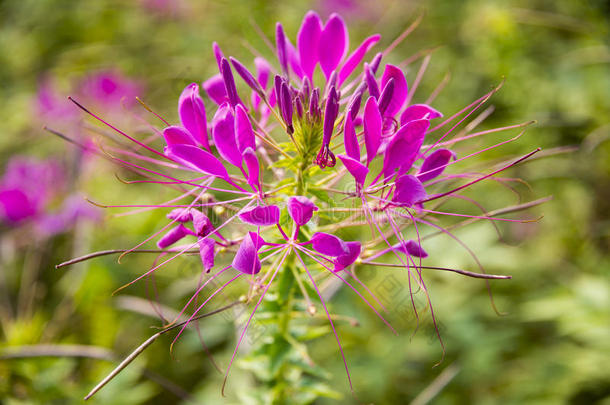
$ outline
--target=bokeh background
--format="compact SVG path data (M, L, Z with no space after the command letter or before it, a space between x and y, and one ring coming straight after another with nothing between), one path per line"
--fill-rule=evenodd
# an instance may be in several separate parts
M502 239L488 223L479 223L457 231L492 274L512 274L513 280L493 283L494 296L502 317L493 312L484 283L450 274L428 274L428 282L447 353L439 366L442 350L426 318L414 336L415 320L401 311L405 291L400 279L374 270L367 280L388 303L391 321L400 326L401 336L391 335L345 290L333 297L333 311L358 318L361 326L340 328L359 399L364 403L507 404L610 404L610 129L610 5L605 0L453 1L278 1L112 0L96 1L56 0L0 0L0 171L5 177L10 163L18 156L60 166L60 179L36 180L33 186L46 196L43 209L56 214L48 225L0 223L0 403L75 404L128 353L154 333L159 322L148 298L176 307L192 288L192 262L171 267L157 277L157 290L145 282L112 297L112 292L150 266L151 257L131 256L118 265L115 257L104 257L64 269L54 269L55 264L91 251L130 247L161 226L163 215L151 213L116 217L110 212L79 206L62 227L51 221L84 195L105 203L147 203L160 192L146 185L126 185L115 179L120 170L42 129L44 124L77 140L98 129L85 122L64 97L76 95L141 137L151 132L146 122L159 125L144 109L130 108L121 97L92 97L101 76L111 74L123 81L123 90L142 97L152 108L175 121L177 96L187 83L203 81L217 71L211 48L213 41L240 60L251 60L253 49L271 55L260 32L272 37L275 21L281 21L292 39L306 10L314 8L324 15L337 10L347 19L354 43L373 32L381 32L385 47L421 13L424 17L418 29L391 54L390 61L398 62L422 50L434 49L428 70L418 92L422 98L449 74L450 80L434 106L447 114L458 110L506 78L506 83L492 101L495 110L482 129L537 120L517 142L481 157L480 162L526 153L540 145L543 155L511 172L529 183L520 189L524 201L550 196L554 198L528 214L543 219L533 224L502 227ZM164 336L93 399L91 403L241 403L240 391L253 384L248 373L237 369L231 375L227 399L220 396L221 375L214 369L195 333L187 333L171 357L168 348L172 336ZM338 403L358 403L350 394L334 339L326 334L312 341L312 355L328 372L332 387L344 394ZM216 316L200 323L207 347L223 365L234 348L234 329L229 319ZM430 248L430 263L473 269L471 256L452 242L438 237ZM516 196L501 188L481 185L472 194L485 206L519 202ZM413 83L416 68L406 78ZM315 403L334 403L329 398Z

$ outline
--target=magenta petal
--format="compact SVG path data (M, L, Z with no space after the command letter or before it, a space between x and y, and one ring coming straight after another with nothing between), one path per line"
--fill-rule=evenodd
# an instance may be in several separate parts
M242 104L238 94L233 75L229 61L225 57L221 61L221 73L229 100L230 104L234 107L238 104Z
M214 254L215 241L210 238L200 238L198 241L200 256L202 263L203 268L207 273L214 267L214 263L215 253Z
M365 79L370 96L377 100L380 95L380 90L373 72L371 67L365 63L364 66Z
M264 95L262 87L246 67L233 57L230 57L231 64L235 70L248 86L254 91L258 93L262 96Z
M334 267L333 271L336 272L342 270L347 267L354 263L358 258L361 252L362 247L360 242L354 241L346 242L348 253L342 255L337 257L334 261Z
M225 86L224 81L221 75L219 74L213 76L201 84L203 88L208 95L216 104L221 105L229 100L228 97Z
M249 117L244 108L240 105L238 105L235 110L235 127L237 144L239 152L243 153L245 149L249 147L253 149L255 148L255 137L253 129Z
M241 243L232 263L232 267L244 274L257 274L261 269L261 263L257 253L260 246L258 240L253 240L251 233L247 233Z
M369 97L366 103L364 111L364 133L367 156L367 166L376 157L381 141L382 127L383 121L375 99L374 97Z
M407 241L406 241L403 248L405 252L412 256L418 257L421 258L426 258L428 255L426 251L422 248L420 244L413 240L409 240Z
M440 112L429 106L425 104L416 104L408 106L405 110L401 115L400 122L402 126L410 121L425 118L430 120L444 116ZM426 113L428 115L426 118Z
M180 224L169 231L157 242L158 249L163 249L173 244L181 239L187 235L191 233L184 225Z
M393 137L387 147L385 154L383 168L384 177L388 177L393 176L397 169L399 174L407 172L412 166L417 157L424 140L426 132L429 127L429 120L422 119L409 122L400 128Z
M360 147L351 115L347 114L345 119L344 132L344 142L346 153L349 157L357 161L361 160L360 159Z
M177 208L173 210L168 214L167 213L167 218L175 221L181 223L189 222L192 220L191 211L190 209L186 208Z
M313 249L319 253L332 257L336 257L344 255L349 254L349 250L346 243L341 239L335 235L319 232L313 234L311 240Z
M229 179L229 177L226 169L219 160L210 153L199 148L189 145L173 145L165 148L165 153L172 159L195 171L205 173L225 179Z
M183 90L179 100L179 116L183 127L190 133L197 144L209 150L209 144L207 130L207 125L205 109L203 101L199 94L199 87L196 83L192 83Z
M321 33L319 41L319 58L320 66L327 80L335 69L336 69L347 53L349 39L346 25L342 18L337 13L332 13Z
M367 52L379 41L381 37L378 33L365 39L359 47L349 56L344 64L340 70L338 80L337 86L340 87L342 83L346 80L360 63L363 59Z
M337 155L348 171L354 178L357 184L361 187L363 186L369 171L367 167L358 161L350 157L343 155Z
M293 196L288 199L287 207L289 214L295 223L300 226L304 225L311 220L314 211L318 211L318 207L310 200L304 196Z
M387 116L385 114L392 101L394 93L394 85L395 81L392 77L385 85L378 99L378 106L380 111L383 116Z
M171 126L163 129L163 136L168 146L179 144L185 144L189 145L196 146L195 141L192 136L188 131L181 127L175 126Z
M394 89L392 98L383 116L392 117L401 110L405 103L408 93L408 87L404 73L396 66L388 64L385 68L381 81L381 88L385 87L386 83L392 78L394 79Z
M309 11L305 16L297 36L297 45L302 69L307 77L312 80L314 70L319 60L319 43L322 30L322 23L319 16L314 11Z
M276 51L280 65L284 73L288 78L288 56L286 44L286 37L281 23L277 22L276 25Z
M220 47L217 42L213 42L213 52L215 56L219 70L221 70L221 61L224 57L224 55Z
M393 195L392 202L398 205L403 206L411 207L413 204L426 198L427 194L423 185L414 175L403 175L396 180L395 190Z
M266 244L265 240L256 232L249 231L248 233L254 244L256 249L258 250L263 246Z
M191 213L193 224L194 229L196 234L200 236L207 236L214 228L209 218L202 212L196 209L191 209Z
M264 226L275 225L279 222L280 212L279 207L275 205L270 205L266 206L260 206L252 208L246 211L242 211L239 215L239 218L244 222L248 224L259 226Z
M420 181L424 182L432 179L440 175L445 170L446 166L452 158L455 159L455 154L453 151L446 149L438 149L426 157L421 167L417 176Z
M18 189L8 189L6 190L0 190L0 219L4 218L10 222L15 223L36 215L37 213L37 209L26 193Z
M237 167L241 167L242 157L237 145L237 142L235 130L235 119L231 110L231 107L227 104L223 104L214 116L212 133L215 145L222 158Z

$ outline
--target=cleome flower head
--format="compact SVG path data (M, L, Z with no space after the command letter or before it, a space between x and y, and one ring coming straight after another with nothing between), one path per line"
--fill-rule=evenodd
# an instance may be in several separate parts
M440 88L424 103L414 103L416 89L431 56L425 53L415 81L409 89L405 73L406 66L415 64L417 57L395 65L384 61L397 42L377 54L372 51L382 37L374 35L351 47L347 26L341 17L334 13L324 22L314 11L306 14L295 38L288 36L280 23L275 27L275 61L257 57L249 64L225 55L216 42L212 48L220 73L198 84L188 84L178 99L179 122L164 127L156 144L140 141L113 127L120 134L137 144L140 154L130 153L128 159L113 157L119 164L147 177L142 182L176 189L181 193L173 200L144 207L166 212L168 225L123 254L136 251L141 246L154 240L163 255L170 255L133 281L149 276L178 257L198 250L205 279L184 306L178 318L188 312L191 321L231 283L243 282L246 300L253 308L241 333L226 375L256 311L267 296L278 300L282 314L299 308L314 316L321 306L334 334L351 381L340 340L322 290L323 280L337 280L353 292L392 329L376 308L383 306L356 274L356 268L391 266L403 267L411 282L426 294L432 320L436 322L423 273L423 269L452 270L423 266L429 234L440 232L462 243L438 221L443 215L462 217L467 223L482 219L493 221L518 221L487 214L474 215L439 211L439 206L449 199L468 199L459 192L486 179L508 182L495 175L531 156L534 152L481 173L454 171L457 163L516 139L512 138L469 153L451 150L472 138L527 126L523 124L473 133L476 123L455 134L455 129L474 115L498 88L496 88L442 122L443 114L430 105ZM281 320L275 332L291 342L294 337ZM509 277L454 270L467 275L488 279ZM277 286L276 279L292 279L289 290ZM75 101L79 107L101 121L98 117ZM411 25L399 39L401 40L413 29ZM519 206L501 211L506 213L518 210ZM127 204L104 207L134 207ZM213 281L228 278L219 285ZM204 303L195 305L201 295ZM188 326L186 321L177 336Z

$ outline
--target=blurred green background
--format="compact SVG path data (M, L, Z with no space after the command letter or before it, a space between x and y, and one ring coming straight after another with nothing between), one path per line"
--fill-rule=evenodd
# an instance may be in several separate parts
M45 124L59 129L63 122L50 122L35 109L38 89L44 79L52 78L59 94L68 95L89 72L114 70L142 85L141 95L152 108L175 121L175 101L186 84L205 80L217 71L211 48L216 40L225 52L249 63L254 48L271 57L258 29L273 38L275 21L282 21L289 37L294 38L306 10L338 10L348 21L352 46L371 33L380 32L385 47L423 11L424 18L419 28L390 55L388 61L398 62L421 50L436 48L415 100L421 102L449 72L451 79L433 106L449 116L506 78L506 84L492 100L495 110L482 129L537 120L519 141L480 157L481 163L542 147L548 155L518 167L511 175L526 179L532 190L522 187L525 201L552 195L553 200L532 211L531 217L544 216L538 223L502 227L502 241L488 223L477 223L456 233L470 245L491 274L512 274L513 280L493 283L494 297L503 317L493 312L484 283L450 274L428 274L428 283L446 349L445 361L433 368L443 352L426 319L414 336L415 320L401 312L404 289L394 287L405 280L377 271L367 275L370 285L389 303L391 320L401 328L398 338L382 328L368 309L343 289L333 298L333 311L360 319L360 327L340 327L358 398L364 403L507 404L610 404L610 148L610 4L604 0L462 1L244 1L0 0L0 168L14 155L55 157L71 168L72 187L101 202L150 203L151 195L171 198L171 193L142 185L125 185L113 178L118 169L100 160L78 165L77 150L41 128ZM132 246L164 223L159 215L146 213L127 217L107 217L103 224L80 222L72 230L51 238L37 238L27 229L0 228L0 256L3 314L0 330L0 402L8 404L51 404L80 403L84 395L125 355L151 335L160 324L146 298L154 298L151 285L143 282L113 297L112 292L150 266L151 257L128 257L119 265L114 256L97 259L72 268L55 270L56 263L91 251ZM164 336L90 402L95 403L240 403L240 392L253 384L247 372L235 369L229 380L228 398L220 398L221 376L209 361L195 332L186 334L171 358L168 348L172 337ZM193 285L195 260L169 269L157 277L160 302L178 307ZM312 342L312 356L331 373L332 386L345 394L339 403L359 403L351 397L334 339L326 335ZM200 322L207 347L225 365L234 347L233 325L221 316ZM430 263L472 269L472 260L462 248L441 237L429 248ZM470 193L485 207L517 202L514 194L482 184ZM137 134L148 129L119 105L113 108L114 122L125 120ZM81 357L61 355L56 347L69 344L89 346L74 348ZM37 356L31 345L41 345L58 356ZM75 137L82 128L69 127L64 132ZM406 77L411 85L416 73L415 67ZM154 118L141 109L142 117L152 123Z

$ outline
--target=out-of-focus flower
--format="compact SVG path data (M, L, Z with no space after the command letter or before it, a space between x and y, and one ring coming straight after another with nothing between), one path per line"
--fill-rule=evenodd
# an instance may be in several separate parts
M127 78L114 69L109 71L102 71L86 76L82 81L78 87L77 94L79 97L89 101L106 111L110 109L116 109L121 108L121 103L127 106L133 105L137 96L141 96L142 90L142 85L133 80Z
M66 176L60 164L52 160L38 160L21 157L16 157L10 160L0 181L0 220L10 226L18 226L26 223L31 224L37 233L44 236L50 236L64 231L70 228L80 219L99 220L99 211L84 201L81 197L71 196L64 199L66 191ZM52 208L56 205L60 208Z
M60 89L57 82L50 76L46 76L41 80L38 90L35 106L35 112L39 121L51 126L59 126L63 129L68 128L73 129L79 120L79 113L68 100L67 95L75 96L84 101L90 106L102 109L108 113L119 117L125 114L125 107L131 107L136 101L136 96L141 96L143 91L143 84L126 77L116 70L104 70L92 73L77 81L72 81L65 92Z

